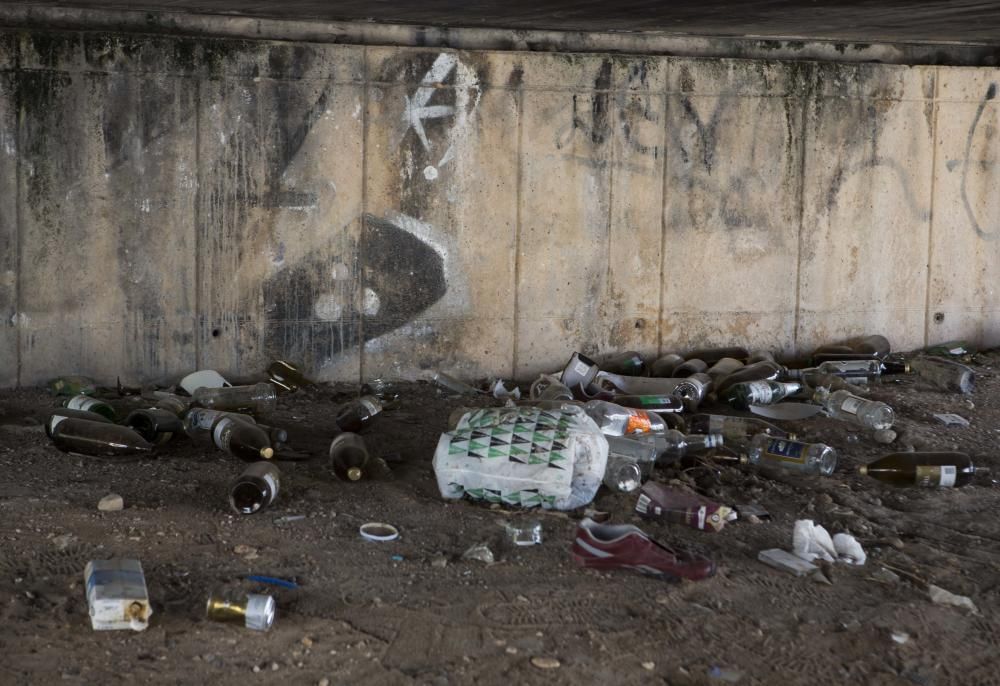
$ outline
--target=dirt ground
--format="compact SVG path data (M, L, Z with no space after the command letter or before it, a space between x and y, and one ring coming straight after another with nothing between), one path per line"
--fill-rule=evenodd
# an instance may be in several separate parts
M365 433L373 453L394 456L392 479L348 484L333 480L323 458L281 465L284 478L278 503L255 516L236 516L228 510L225 485L243 466L235 459L176 438L156 458L122 463L64 454L50 445L40 424L56 399L37 389L0 393L0 558L0 684L155 682L159 683L419 684L632 683L703 684L997 684L1000 643L1000 492L994 479L953 490L894 489L855 474L856 466L902 446L968 451L978 465L1000 470L995 447L1000 436L1000 353L986 353L976 358L977 390L968 397L935 392L911 378L883 382L870 395L894 406L902 433L893 446L878 445L868 433L824 417L786 424L807 440L827 442L841 453L840 465L832 478L763 474L735 467L695 470L659 469L656 480L682 479L727 504L757 503L772 513L770 522L736 521L715 534L640 520L632 513L636 497L600 492L594 504L618 522L634 522L661 541L705 551L719 563L719 573L708 581L668 583L629 572L599 573L578 568L568 554L579 512L543 514L544 544L516 549L506 543L502 523L522 515L467 502L445 502L438 493L431 468L432 451L452 409L466 403L427 384L399 385L403 403ZM147 631L92 632L82 582L87 560L133 556L143 563L154 612ZM858 536L870 555L865 567L833 566L831 586L771 569L755 559L762 548L790 548L792 524L801 517ZM321 386L283 398L270 424L287 427L294 447L323 457L332 435L332 409L358 392L351 386ZM220 586L274 593L278 617L269 634L204 620L206 594ZM973 598L979 614L930 602L924 582ZM395 543L371 543L360 539L357 527L367 521L390 522L402 532ZM461 559L462 551L485 540L501 559L493 565ZM243 580L249 573L294 579L298 590L266 587ZM96 502L111 491L124 496L124 511L99 513ZM969 428L945 428L930 415L950 411L971 420ZM555 658L560 666L542 670L531 662L536 657ZM895 582L879 573L884 565L901 572Z

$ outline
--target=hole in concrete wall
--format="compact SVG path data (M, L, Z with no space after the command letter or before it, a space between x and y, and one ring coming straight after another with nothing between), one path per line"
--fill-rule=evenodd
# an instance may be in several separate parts
M644 327L645 323L643 319L637 319L635 323L635 328L637 329L641 329Z
M935 313L933 318L934 318L935 323L941 323L943 322L945 318L945 314L942 312L939 312Z
M220 329L216 328L214 329L213 329L211 333L212 337L219 337L221 333Z

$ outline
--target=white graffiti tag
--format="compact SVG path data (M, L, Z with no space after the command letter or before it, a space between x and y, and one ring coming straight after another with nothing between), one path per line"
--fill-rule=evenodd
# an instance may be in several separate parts
M430 150L431 146L423 126L423 120L454 116L455 107L447 105L427 105L437 89L434 85L443 82L455 67L458 61L454 54L442 53L436 59L422 80L422 84L414 94L412 98L405 96L405 105L403 117L408 129L412 128L420 140L425 150Z

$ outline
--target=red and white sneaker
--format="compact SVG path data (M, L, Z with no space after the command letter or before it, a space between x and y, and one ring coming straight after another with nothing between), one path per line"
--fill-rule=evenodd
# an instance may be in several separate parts
M692 553L673 550L653 540L640 529L632 525L603 525L586 518L578 526L572 549L573 559L582 566L599 569L614 569L619 568L632 569L642 573L668 579L702 580L711 576L716 572L716 565L712 560Z

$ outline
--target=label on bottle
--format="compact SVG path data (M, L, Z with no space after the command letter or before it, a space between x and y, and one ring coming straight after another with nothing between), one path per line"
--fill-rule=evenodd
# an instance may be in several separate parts
M674 396L650 395L645 395L637 397L640 405L655 405L668 404L672 402L671 399Z
M747 383L747 388L750 402L748 404L769 404L773 396L773 392L768 382L764 381L755 381Z
M943 466L917 466L915 484L920 487L932 488L941 487L941 488L952 487L955 485L957 474L957 467L953 465L947 465Z
M188 415L188 420L191 427L207 431L211 430L215 420L220 416L221 412L215 410L201 409L194 409Z
M799 442L780 439L772 439L767 444L765 451L769 455L773 456L782 461L797 463L802 463L804 459L803 455L806 445Z
M573 366L573 371L577 374L581 376L586 376L590 370L590 366L578 359Z
M270 495L268 499L268 503L274 500L278 492L278 483L272 474L268 472L264 474L262 478L268 486Z
M49 428L50 432L54 430L56 426L66 418L65 416L53 416L50 422Z
M234 423L233 419L229 417L225 417L217 423L213 432L213 441L219 448L224 450L228 449L228 439L231 434L223 436L225 435L223 433L227 427Z
M371 399L367 397L363 397L359 399L359 403L368 411L369 415L373 416L379 413L381 409L376 402Z
M66 406L69 409L84 410L90 411L90 408L98 405L100 401L84 396L78 396L71 399Z
M845 412L852 414L857 414L858 409L864 401L860 398L854 397L847 397L841 404L840 409Z
M632 410L627 420L624 434L641 433L650 433L652 420L647 412L639 410Z

